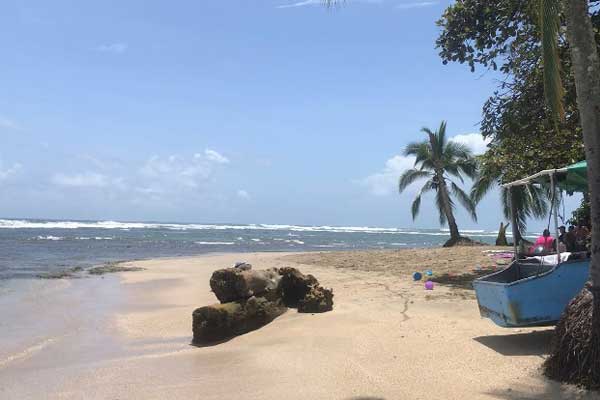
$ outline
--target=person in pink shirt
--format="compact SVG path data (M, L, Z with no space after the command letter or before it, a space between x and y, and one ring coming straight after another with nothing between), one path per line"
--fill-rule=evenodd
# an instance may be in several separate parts
M534 245L534 248L538 246L543 246L545 251L553 251L554 247L554 239L551 235L549 230L545 229L543 232L542 236L538 237Z

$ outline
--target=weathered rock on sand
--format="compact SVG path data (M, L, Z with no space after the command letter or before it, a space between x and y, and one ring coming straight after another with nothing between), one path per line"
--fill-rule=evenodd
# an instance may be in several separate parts
M253 296L263 295L268 292L274 292L277 290L281 277L276 269L262 270L252 270L250 264L243 264L242 268L237 267L218 270L214 272L210 280L210 286L217 298L222 303L226 303L243 299L247 299Z
M267 324L286 311L288 307L298 308L298 312L315 313L331 311L333 307L333 290L321 287L313 275L305 275L296 269L287 267L264 270L252 270L250 265L242 263L233 268L217 270L212 275L210 281L211 288L221 303L198 308L193 313L193 344L200 345L225 340L257 329Z
M263 297L251 297L245 301L233 302L202 307L197 309L193 313L193 343L198 345L223 340L255 330L267 324L285 312L287 309L279 300L273 301L268 300Z
M302 274L299 270L289 267L283 267L278 271L281 276L281 281L279 287L280 296L286 306L296 308L299 303L314 286L318 286L318 281L314 276Z
M333 309L333 293L331 289L321 287L321 286L310 287L310 291L298 302L298 311L305 313L320 313L330 311Z

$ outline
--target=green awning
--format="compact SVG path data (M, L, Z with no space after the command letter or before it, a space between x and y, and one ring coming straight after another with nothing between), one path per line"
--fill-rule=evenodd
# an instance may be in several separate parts
M584 192L588 190L587 181L587 161L581 161L580 162L558 169L552 169L541 171L528 177L502 185L505 188L533 184L549 185L551 180L553 176L559 188L566 191L570 194L574 192Z
M558 186L562 189L570 193L577 192L584 192L588 190L587 179L587 161L581 161L567 167L565 173L559 174L558 179Z

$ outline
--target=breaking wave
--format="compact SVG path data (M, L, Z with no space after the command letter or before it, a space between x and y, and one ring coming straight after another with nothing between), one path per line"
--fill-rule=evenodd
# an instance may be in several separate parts
M194 224L127 222L109 221L56 221L0 219L0 229L102 229L111 230L160 229L185 231L190 230L241 230L311 232L354 233L368 233L418 235L447 236L448 232L444 230L411 230L400 228L391 228L356 226L331 226L327 225L317 226L288 225L284 224L250 224L246 225L240 224ZM479 230L462 230L472 236L494 236L498 232Z

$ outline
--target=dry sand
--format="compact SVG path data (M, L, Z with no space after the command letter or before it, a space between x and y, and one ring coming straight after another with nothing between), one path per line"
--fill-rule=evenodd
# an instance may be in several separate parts
M3 317L0 327L0 399L460 399L506 399L599 398L595 395L546 381L538 371L549 346L551 329L502 329L479 317L476 301L464 282L480 272L473 270L476 265L492 265L479 247L451 249L295 254L270 253L213 255L193 258L167 259L127 263L147 270L85 279L27 282L0 296ZM244 259L258 268L289 265L313 274L326 286L334 288L335 311L319 315L301 314L291 310L265 327L216 346L200 348L191 346L191 313L196 307L216 302L207 284L212 271ZM410 278L416 264L422 270L430 268L446 283L429 292Z

